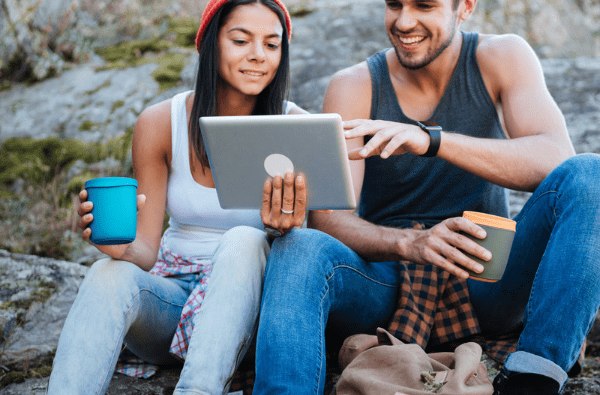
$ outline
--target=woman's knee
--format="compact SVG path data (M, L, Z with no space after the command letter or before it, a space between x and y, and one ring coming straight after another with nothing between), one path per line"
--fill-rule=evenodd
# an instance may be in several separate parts
M80 289L92 289L96 291L110 296L116 294L122 290L126 290L130 291L138 287L138 283L137 279L139 275L143 273L143 270L134 264L129 262L116 260L109 258L105 258L94 263L90 269L81 285Z
M258 248L263 249L269 246L267 237L265 232L253 227L247 226L236 226L224 233L219 244L230 244L235 245L241 248Z
M213 265L222 265L235 266L242 270L249 266L256 266L261 267L263 271L270 251L270 246L265 232L253 227L245 226L239 226L230 229L223 235L213 257Z

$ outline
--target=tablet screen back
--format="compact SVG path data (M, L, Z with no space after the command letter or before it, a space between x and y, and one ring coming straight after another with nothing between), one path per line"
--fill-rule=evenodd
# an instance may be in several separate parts
M269 175L282 174L288 171L304 174L306 178L308 203L308 209L352 209L356 207L341 119L338 114L306 114L302 115L234 116L200 117L200 125L221 207L227 209L259 209L261 205L263 185Z

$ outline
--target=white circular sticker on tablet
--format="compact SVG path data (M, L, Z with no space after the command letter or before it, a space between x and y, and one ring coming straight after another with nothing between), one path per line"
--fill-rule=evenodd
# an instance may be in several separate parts
M275 177L277 175L283 176L286 172L294 172L294 167L292 162L287 156L280 154L271 154L266 158L264 162L264 166L266 171L271 177Z

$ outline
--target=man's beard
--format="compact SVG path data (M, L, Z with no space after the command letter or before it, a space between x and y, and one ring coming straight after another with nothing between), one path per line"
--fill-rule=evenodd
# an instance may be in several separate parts
M447 41L446 41L433 51L428 51L423 60L420 63L410 62L402 59L398 47L394 45L393 41L389 38L395 51L398 60L402 67L411 70L417 70L422 68L426 66L435 60L451 43L455 35L457 26L453 25L452 31Z

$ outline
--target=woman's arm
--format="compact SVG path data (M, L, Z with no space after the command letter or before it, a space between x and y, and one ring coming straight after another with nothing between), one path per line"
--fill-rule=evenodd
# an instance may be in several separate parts
M138 210L136 239L131 243L123 245L107 246L95 245L99 250L115 259L128 261L133 263L145 270L150 270L156 262L162 231L166 202L168 169L171 158L171 119L170 110L171 100L154 105L143 111L138 118L134 131L132 149L134 175L138 183ZM79 226L84 229L81 237L88 242L91 234L89 224L93 218L89 212L92 206L90 202L86 202L87 192L83 190L79 197L82 201L79 212L82 217Z

